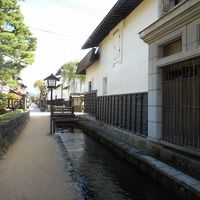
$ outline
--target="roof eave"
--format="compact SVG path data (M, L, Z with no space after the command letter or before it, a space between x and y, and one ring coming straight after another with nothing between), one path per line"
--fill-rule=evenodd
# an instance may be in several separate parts
M77 68L77 69L76 73L79 74L85 75L86 73L86 69L93 64L99 59L99 50L96 49L96 48L92 48L94 49L91 49L88 53L80 62Z
M85 49L94 47L98 47L100 42L106 37L113 28L130 14L143 0L118 0L117 2L109 12L100 23L89 37L84 44L83 43L82 49ZM115 14L119 14L117 13L121 14L116 17ZM113 20L114 16L117 19ZM131 6L130 8L128 5L129 3ZM120 7L121 9L121 13L119 13L120 11Z

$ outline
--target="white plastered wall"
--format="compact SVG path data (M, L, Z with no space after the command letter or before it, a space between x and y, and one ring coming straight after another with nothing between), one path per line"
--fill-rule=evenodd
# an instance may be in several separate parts
M100 86L99 81L100 81L99 78L99 70L100 68L99 61L98 61L94 63L88 68L87 67L86 74L85 87L85 91L88 92L88 84L90 80L92 83L92 90L98 90L99 93L99 84Z
M143 42L139 37L138 33L146 27L158 19L158 0L144 0L127 18L120 22L100 44L100 57L99 61L90 66L86 71L86 91L88 91L88 82L93 80L93 89L98 91L97 95L99 96L103 95L103 78L107 76L107 95L118 94L134 93L139 92L148 92L148 45ZM113 58L113 32L118 29L120 29L121 37L121 58L118 63L114 63Z

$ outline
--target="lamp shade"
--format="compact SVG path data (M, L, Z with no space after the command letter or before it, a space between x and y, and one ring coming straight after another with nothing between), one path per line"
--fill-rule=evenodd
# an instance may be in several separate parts
M47 87L50 88L55 88L56 86L56 82L59 81L59 78L58 78L52 74L51 75L44 79L45 80L47 81Z

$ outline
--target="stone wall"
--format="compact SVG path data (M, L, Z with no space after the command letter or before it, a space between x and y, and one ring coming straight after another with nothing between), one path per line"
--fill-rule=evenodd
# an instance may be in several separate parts
M21 132L24 127L29 119L30 115L30 113L28 112L24 113L23 112L20 116L15 119L7 121L1 122L0 123L0 154L4 152L7 148L15 139Z

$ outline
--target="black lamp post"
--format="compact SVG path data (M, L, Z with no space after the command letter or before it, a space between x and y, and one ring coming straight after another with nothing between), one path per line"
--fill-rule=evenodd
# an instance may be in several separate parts
M52 103L53 95L53 89L56 88L56 82L59 81L59 78L58 78L52 74L51 75L44 79L45 80L47 81L47 89L48 87L51 91L51 95L50 108L50 134L52 134L52 119L53 107Z

